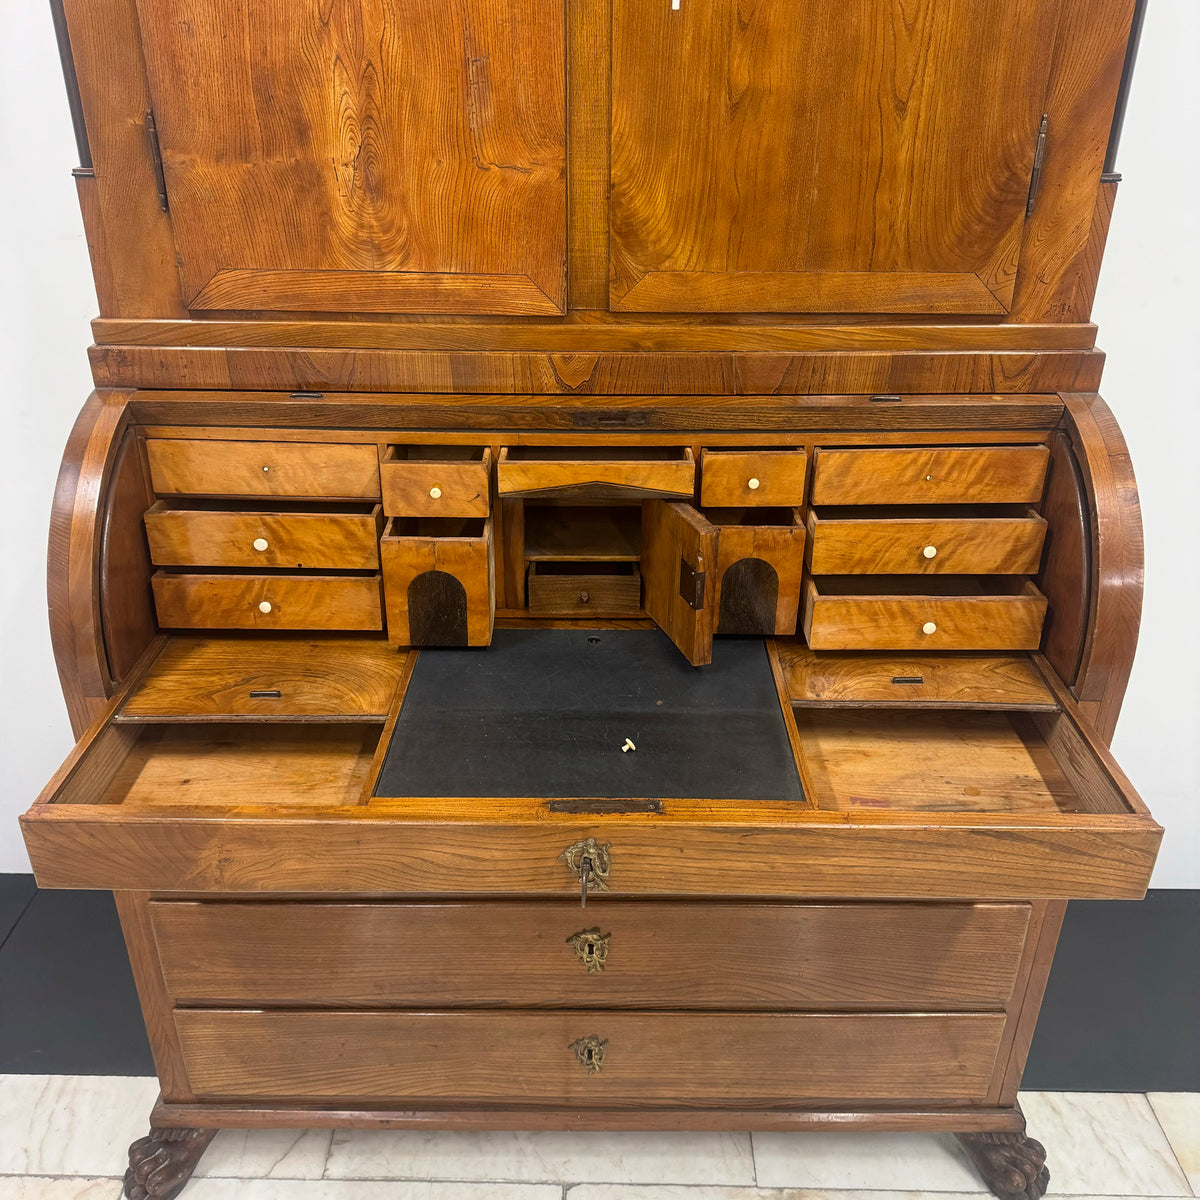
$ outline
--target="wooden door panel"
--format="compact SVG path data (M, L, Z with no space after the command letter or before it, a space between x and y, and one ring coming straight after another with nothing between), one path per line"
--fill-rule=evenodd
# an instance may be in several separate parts
M643 503L641 563L644 587L643 602L645 611L666 633L694 667L711 663L715 616L715 586L719 531L689 504L654 500Z
M1046 0L854 0L834 6L810 0L683 0L677 11L659 0L613 0L611 208L611 306L626 311L771 311L1005 313L1011 302L1053 42L1057 7Z
M185 298L192 310L558 313L565 299L565 79L563 0L207 0L181 8L170 0L137 0Z

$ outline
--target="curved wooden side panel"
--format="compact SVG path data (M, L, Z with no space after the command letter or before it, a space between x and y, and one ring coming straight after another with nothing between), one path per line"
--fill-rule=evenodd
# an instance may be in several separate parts
M130 391L95 391L82 408L68 440L56 486L48 543L47 588L51 638L60 681L74 732L78 737L103 707L113 689L101 616L100 568L107 503L113 468L129 425L127 407Z
M1128 449L1115 417L1100 396L1093 394L1063 394L1068 431L1086 495L1090 528L1090 598L1087 630L1073 692L1100 735L1108 742L1112 737L1132 668L1140 626L1144 576L1144 550L1139 495Z

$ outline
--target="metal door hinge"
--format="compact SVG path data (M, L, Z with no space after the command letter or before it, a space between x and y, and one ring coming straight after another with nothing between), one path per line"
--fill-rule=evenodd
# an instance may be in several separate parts
M169 212L169 202L160 143L156 122L152 111L147 110L145 117L145 124L149 149L151 154L159 203L163 213Z
M694 611L702 608L704 603L706 574L693 568L685 559L681 558L679 580L679 594Z
M1043 114L1039 128L1031 176L1026 212L1027 219L1033 215L1041 182L1049 119L1048 114Z

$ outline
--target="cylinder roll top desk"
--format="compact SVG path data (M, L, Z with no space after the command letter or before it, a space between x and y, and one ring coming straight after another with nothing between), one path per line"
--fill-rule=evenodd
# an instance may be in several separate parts
M1048 1183L1044 1148L1026 1137L1017 1092L1068 899L1143 896L1162 832L1108 751L1138 639L1143 555L1136 485L1120 430L1098 393L1103 359L1089 314L1118 182L1112 158L1140 16L1134 0L55 0L53 8L81 159L75 174L100 305L90 354L95 383L65 450L50 529L49 598L54 651L78 745L22 821L40 885L114 890L162 1088L146 1137L130 1148L128 1197L174 1197L219 1127L650 1130L942 1130L954 1133L997 1196L1038 1200Z

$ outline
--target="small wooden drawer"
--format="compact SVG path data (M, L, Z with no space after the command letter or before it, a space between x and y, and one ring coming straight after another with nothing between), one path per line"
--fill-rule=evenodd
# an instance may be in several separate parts
M384 523L380 504L321 511L286 511L278 509L250 512L159 500L145 515L145 525L152 561L161 566L316 569L321 570L374 570L379 568L378 540Z
M378 450L375 445L331 443L273 442L178 439L149 439L146 444L153 488L159 495L258 496L288 496L300 498L380 498Z
M707 509L703 515L718 529L716 583L717 633L741 635L790 635L796 631L804 557L805 533L800 509Z
M412 646L483 646L491 643L495 609L494 552L492 519L420 518L391 518L381 541L381 550L388 635L393 644Z
M1040 501L1049 458L1048 447L1034 446L820 449L815 453L812 505L1028 504Z
M498 465L498 491L501 496L537 498L616 500L640 500L658 498L693 498L695 485L695 462L690 448L630 446L609 447L512 446L501 449Z
M235 575L197 574L159 570L152 578L158 621L165 628L316 630L320 629L377 630L383 628L379 575Z
M701 505L707 507L769 506L795 507L803 504L806 475L806 453L802 450L720 450L704 449L701 456Z
M688 1105L833 1104L840 1102L984 1102L1006 1022L1004 1013L772 1014L574 1011L253 1011L180 1008L173 1013L188 1080L198 1097L227 1099L376 1102L512 1102L594 1105Z
M1038 571L1047 528L1045 520L1031 508L1012 515L994 515L975 509L929 516L928 510L901 510L876 517L856 508L813 508L808 514L808 554L810 571L815 575L860 574L997 574L1032 575Z
M468 518L489 516L490 509L491 449L486 447L412 445L408 446L389 446L379 467L384 511L387 516Z
M568 901L498 901L458 903L285 903L158 901L150 907L165 980L174 1003L192 1006L519 1008L647 1008L779 1010L1000 1010L1012 998L1031 914L1026 904L811 904L630 901L608 899L593 914ZM330 969L314 973L313 961Z
M641 579L639 563L631 562L579 562L534 561L530 563L528 573L528 609L531 614L542 616L583 617L637 617L641 611Z
M891 576L830 576L808 579L805 586L804 635L813 650L1037 650L1046 611L1046 600L1031 582L1011 577L932 577L925 579Z

